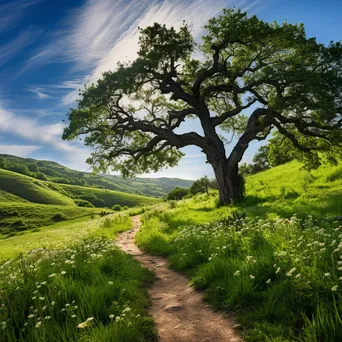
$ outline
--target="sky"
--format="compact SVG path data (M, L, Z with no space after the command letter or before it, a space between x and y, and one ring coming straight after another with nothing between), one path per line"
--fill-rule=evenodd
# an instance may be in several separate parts
M79 89L89 83L96 82L106 70L115 70L118 61L131 61L135 59L138 46L138 27L145 27L156 22L164 23L169 26L179 27L184 20L191 25L195 40L199 43L205 31L203 27L210 18L219 15L223 8L236 7L256 15L263 20L295 23L304 22L308 37L316 37L319 43L328 44L331 40L338 41L342 39L342 1L336 0L153 0L0 0L0 153L55 161L74 169L86 171L90 168L85 162L90 152L81 142L70 142L61 140L65 116L69 109L75 107ZM151 177L177 177L191 179L196 179L204 175L213 176L212 168L205 162L206 158L197 147L188 147L183 150L185 156L177 167L169 168L153 174L145 175ZM250 163L260 144L252 143L242 160ZM189 123L183 129L194 129L195 123Z

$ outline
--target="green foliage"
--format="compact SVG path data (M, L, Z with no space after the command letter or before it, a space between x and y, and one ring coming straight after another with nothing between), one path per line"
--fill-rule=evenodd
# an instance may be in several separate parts
M189 191L188 189L180 188L176 188L170 192L167 196L167 199L170 200L180 200L187 195Z
M40 172L36 172L35 177L36 178L40 180L41 180L45 181L49 179L47 177L44 173Z
M91 207L91 208L95 206L90 202L86 200L76 199L73 201L80 207Z
M94 194L89 192L86 192L79 195L80 200L81 199L87 201L93 204L94 206L99 207L104 207L105 205L104 201L100 199Z
M58 213L54 214L51 218L52 220L56 222L63 221L67 220L67 217L62 213Z
M191 187L189 189L190 194L194 195L198 193L204 193L204 192L208 194L209 193L210 185L210 181L208 177L206 176L203 177L195 181Z
M28 167L29 171L34 172L34 173L39 172L39 166L38 168L37 164L33 163L31 163L27 165L27 169Z
M342 146L341 113L342 74L331 70L340 70L342 66L342 44L332 42L327 46L317 43L314 38L307 39L303 24L295 25L286 22L279 24L275 22L268 23L235 9L224 9L220 15L210 20L206 26L206 33L197 49L203 54L198 60L193 53L195 45L189 27L185 24L177 30L157 23L140 31L139 48L136 61L128 63L120 63L115 71L107 71L97 83L85 88L77 107L68 113L69 125L64 130L63 139L75 139L82 136L85 144L94 150L87 162L97 170L104 171L110 169L119 170L125 176L155 171L164 167L177 165L182 156L181 148L191 145L197 146L206 154L208 162L213 166L216 175L230 175L226 182L220 181L220 201L225 205L237 198L242 198L241 187L229 184L231 178L238 184L238 164L250 143L255 140L265 140L273 129L289 142L302 162L309 168L320 166L320 153L332 162L337 162L335 153L341 154ZM192 131L179 134L182 123L194 118L198 119L203 129L203 137ZM258 170L265 169L266 149L255 164ZM226 156L225 143L232 143L236 134L240 135L236 144L231 149L231 154ZM254 108L248 117L242 113L248 108ZM231 137L221 136L219 128L229 133ZM278 153L271 161L280 163Z
M113 211L121 211L122 209L122 208L119 204L115 204L112 208Z
M59 341L146 341L155 341L156 337L152 320L148 317L146 309L149 305L149 301L146 291L142 290L145 283L151 280L151 274L130 257L117 250L112 241L104 239L91 239L71 245L64 249L52 252L42 249L33 251L26 256L21 256L1 266L2 271L0 277L1 288L0 299L3 304L0 313L0 320L2 327L0 331L0 341L25 341L29 342L58 340ZM15 279L9 277L14 271L16 275ZM30 266L34 266L34 271Z

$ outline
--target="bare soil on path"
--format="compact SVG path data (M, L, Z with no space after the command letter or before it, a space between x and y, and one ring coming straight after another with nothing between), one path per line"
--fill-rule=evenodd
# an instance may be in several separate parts
M236 323L232 317L219 312L215 312L204 302L202 293L189 286L189 280L183 275L168 268L167 259L162 257L147 255L137 247L135 243L135 236L140 227L140 215L133 218L133 229L120 234L117 239L117 245L125 252L131 255L145 267L154 272L156 276L156 280L149 289L149 293L152 303L149 313L154 319L158 333L160 342L221 342L225 341L234 342L241 342L242 340L235 328Z

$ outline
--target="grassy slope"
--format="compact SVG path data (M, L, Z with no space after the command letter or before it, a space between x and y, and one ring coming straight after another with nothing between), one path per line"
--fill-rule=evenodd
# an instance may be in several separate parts
M301 170L301 164L297 162L292 162L257 174L247 178L247 195L263 201L263 211L268 213L272 212L283 217L289 217L295 212L297 213L310 214L317 217L324 216L335 216L342 215L341 202L342 204L342 166L323 166L309 173L305 170Z
M341 232L334 224L317 222L310 219L304 223L293 218L288 220L294 213L303 218L312 215L314 219L342 215L342 168L327 166L309 173L300 170L300 163L294 162L248 177L246 181L247 199L243 204L217 208L217 193L197 195L192 199L162 204L144 215L144 226L137 236L138 245L151 253L169 256L172 266L189 274L197 287L206 290L208 300L217 307L235 311L244 327L243 333L248 341L293 341L297 337L302 341L310 342L327 341L332 342L339 341L342 333L342 305L333 303L341 303L342 294L339 288L342 274L342 243L338 246L342 238ZM255 219L254 223L243 223L233 228L228 225L215 224L215 221L232 216L233 211L245 212L250 219ZM200 227L192 228L193 224ZM245 230L243 234L239 230Z
M37 233L32 232L7 240L0 240L0 303L4 303L0 315L0 341L25 341L29 342L44 341L114 341L118 342L133 341L155 341L156 337L152 321L146 312L150 302L144 286L152 280L152 275L129 256L119 251L109 239L119 232L131 228L131 218L120 213L105 218L56 224ZM19 252L24 252L23 257L11 260L6 263L1 263L2 260L17 256ZM59 250L36 250L26 255L26 251L43 247ZM34 270L27 271L27 265L35 265ZM87 325L86 329L78 329L79 324Z
M126 214L118 213L102 218L96 217L92 219L88 218L80 218L43 227L36 231L25 231L13 237L6 239L0 239L0 262L7 259L15 257L21 253L44 247L50 249L60 248L76 241L93 236L103 236L113 238L118 232L129 229L131 226L131 219ZM113 224L109 225L104 224L110 220Z
M9 163L13 162L24 165L35 164L39 163L39 171L43 173L47 176L48 180L52 181L56 178L64 178L72 184L74 179L82 179L86 181L89 187L103 187L106 189L125 192L133 194L145 195L155 197L161 197L173 190L176 187L182 187L187 188L192 185L193 181L175 178L132 178L124 179L120 176L116 176L99 174L95 175L91 173L83 172L72 170L55 162L49 161L40 161L29 158L22 158L10 155L6 155L0 154L0 158L4 158Z
M51 190L47 187L45 182L39 181L27 176L22 175L17 173L0 169L0 189L34 203L46 204L61 205L76 206L73 200L59 193L55 192Z
M75 196L78 196L84 194L93 194L100 199L104 201L106 207L111 208L114 204L118 204L122 206L126 205L130 207L141 204L152 204L158 202L158 199L150 197L143 196L121 192L109 190L93 188L72 185L54 184L53 185L56 189L60 189L68 192Z
M7 233L29 229L54 224L56 223L56 219L53 217L57 214L61 214L64 220L70 220L99 213L102 209L88 208L82 208L75 206L67 206L45 205L32 203L8 202L9 203L0 202L0 232ZM21 220L24 224L19 224Z

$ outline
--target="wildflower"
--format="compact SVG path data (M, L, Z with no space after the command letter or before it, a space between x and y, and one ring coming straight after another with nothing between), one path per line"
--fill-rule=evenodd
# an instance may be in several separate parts
M286 273L286 276L291 277L292 275L296 270L296 268L292 268L291 270Z
M109 317L112 321L115 317L115 315L111 314L110 316L109 314Z
M279 266L276 271L276 275L277 274L280 272L281 268Z
M47 308L47 306L45 306L41 308L43 309L41 310L45 311Z
M94 319L93 317L89 317L87 320L77 325L77 328L82 329L83 329L89 326Z
M40 300L43 301L45 300L45 297L39 297Z
M255 279L255 276L251 274L250 277L252 280Z
M51 304L51 306L54 306L55 305L55 301L52 301Z
M113 285L113 282L112 281L108 281L109 286L110 285Z
M3 321L5 322L1 322L1 329L4 330L5 330L7 326L7 322Z
M45 320L50 320L51 318L51 316L45 316Z
M266 282L266 284L270 284L271 283L271 279L268 279Z
M42 324L42 321L38 321L35 326L35 328L40 328Z
M235 272L234 275L235 276L239 276L240 275L240 271L239 270Z
M65 275L66 273L66 271L61 271L61 275Z
M299 272L295 277L296 279L301 277L301 274Z
M74 313L71 317L72 318L76 318L77 317Z
M32 296L32 300L36 300L36 299L35 295L33 298Z
M27 316L29 317L27 318L31 319L35 317L35 315L33 314L31 314Z
M330 277L332 275L329 273L325 273L324 276L326 277Z
M336 285L331 288L331 289L333 292L337 291L338 286Z
M47 277L52 278L56 276L56 274L54 273L51 274Z

